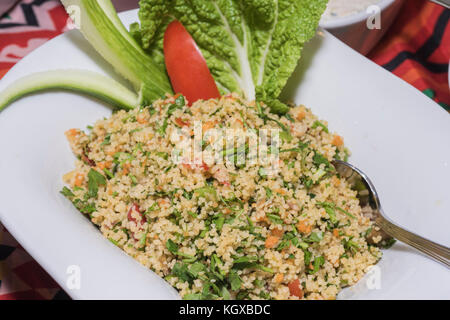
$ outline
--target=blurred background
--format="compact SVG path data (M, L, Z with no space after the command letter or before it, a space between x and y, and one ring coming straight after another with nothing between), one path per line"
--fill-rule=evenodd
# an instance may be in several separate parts
M322 20L321 25L347 44L379 65L415 87L446 110L450 111L449 69L450 51L450 10L426 0L330 0L330 5ZM70 21L60 2L56 0L0 0L0 78L21 59L33 50L53 38L69 30L68 25ZM51 278L27 253L15 240L2 225L0 220L0 299L70 299ZM138 0L112 0L118 11L133 9L138 7Z

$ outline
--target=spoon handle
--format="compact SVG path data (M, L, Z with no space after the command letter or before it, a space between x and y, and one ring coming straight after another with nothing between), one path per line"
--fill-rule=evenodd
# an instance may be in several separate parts
M444 246L424 238L406 230L398 226L392 222L385 218L380 215L376 218L376 223L381 229L394 238L411 246L415 248L438 262L442 263L444 265L448 268L450 268L450 248Z
M445 7L446 8L450 8L450 1L448 0L431 0L431 1L441 5Z

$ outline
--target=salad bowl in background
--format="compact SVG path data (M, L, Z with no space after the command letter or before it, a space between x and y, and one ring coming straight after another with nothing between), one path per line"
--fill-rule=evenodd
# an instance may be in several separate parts
M283 93L285 99L304 104L321 118L328 121L330 129L344 136L347 145L352 152L350 161L368 173L378 189L387 214L396 222L433 240L447 245L450 241L448 232L450 204L448 192L450 148L444 138L450 135L450 118L438 105L409 85L355 52L326 32L320 31L314 39L306 46L302 60ZM151 271L145 268L103 237L100 232L59 193L63 185L62 176L73 167L74 158L64 135L68 128L84 128L96 121L111 114L111 108L97 100L65 92L50 92L21 99L0 114L0 150L8 150L0 158L0 220L28 252L38 261L73 299L175 299L179 297L173 288ZM450 299L450 288L446 285L450 280L448 270L398 242L390 249L385 251L382 259L377 265L379 286L370 288L363 279L356 286L343 290L338 298L361 299ZM108 75L120 81L111 68L77 31L71 31L50 41L19 62L0 82L0 91L17 79L35 72L66 68L85 69ZM137 10L120 14L126 26L137 20ZM71 270L81 270L80 286L74 286L70 281Z
M339 39L360 53L364 55L368 54L373 47L377 44L392 24L394 21L404 1L405 0L380 0L377 5L380 9L381 29L369 29L367 26L367 21L371 14L364 11L354 14L342 17L338 17L328 20L322 19L320 26L330 32Z

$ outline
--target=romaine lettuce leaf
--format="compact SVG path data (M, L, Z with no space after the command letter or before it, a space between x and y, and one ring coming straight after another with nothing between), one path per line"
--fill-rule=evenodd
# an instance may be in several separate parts
M141 25L139 33L137 25L133 26L134 33L146 50L154 56L161 56L158 62L162 63L163 34L168 23L174 19L180 20L193 37L203 54L221 92L239 92L249 100L258 99L264 101L270 101L279 108L279 104L275 102L296 66L305 43L314 36L321 16L326 6L327 0L153 0L141 0L139 16Z

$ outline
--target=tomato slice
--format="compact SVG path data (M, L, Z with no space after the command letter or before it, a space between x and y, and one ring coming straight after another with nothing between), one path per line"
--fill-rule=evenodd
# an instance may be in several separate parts
M220 93L203 56L200 50L191 36L180 22L176 20L168 25L164 35L164 50L165 62L168 74L175 92L183 94L186 98L190 105L194 102L201 99L206 100L220 97Z

